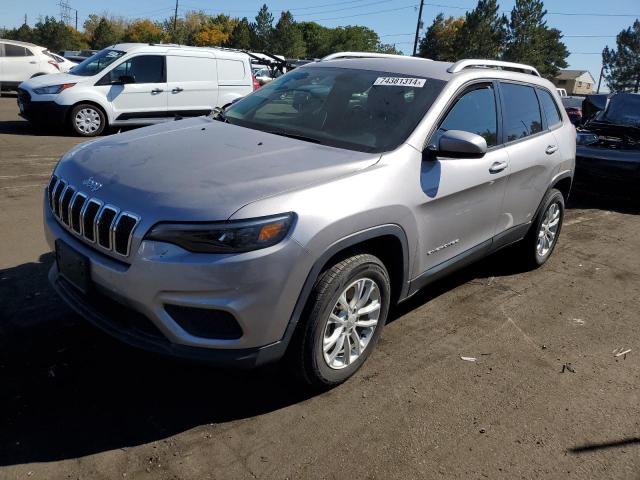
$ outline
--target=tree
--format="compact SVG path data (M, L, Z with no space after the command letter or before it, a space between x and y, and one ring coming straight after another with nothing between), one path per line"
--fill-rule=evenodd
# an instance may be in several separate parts
M552 78L558 73L559 69L567 67L566 59L569 53L565 45L561 40L562 36L559 30L547 28L545 19L546 11L541 0L517 0L511 14L507 42L507 47L503 55L503 59L535 66L543 77Z
M255 34L255 44L251 47L258 51L265 51L271 49L273 30L273 16L269 11L267 5L264 3L255 18L254 28Z
M403 54L401 51L396 48L394 44L378 43L375 50L376 52L381 53L399 55Z
M445 19L444 14L438 14L422 39L419 46L419 56L435 60L453 62L461 58L456 54L455 45L458 33L465 21L464 17L455 18L451 16Z
M254 43L254 32L251 25L246 17L244 17L237 23L228 39L228 46L233 48L249 50Z
M89 40L91 48L96 49L102 49L110 45L117 43L118 39L115 29L109 20L103 17L98 23Z
M110 15L106 12L99 15L95 14L90 14L83 24L85 36L90 41L94 37L96 29L104 19L103 27L104 29L104 22L108 23L109 27L113 35L113 43L116 43L120 41L124 38L125 32L129 24L128 20L122 17Z
M632 26L620 32L616 38L616 50L605 47L602 53L603 65L606 71L605 78L611 90L615 92L624 91L631 91L638 93L640 89L640 20L635 20Z
M331 43L331 52L346 51L352 51L375 52L379 43L379 38L376 32L367 27L359 26L348 26L344 27L338 27L332 30L333 36Z
M193 44L197 46L221 46L227 43L229 35L223 32L219 26L215 25L209 25L211 26L206 26L196 33Z
M507 37L507 29L508 19L503 15L499 15L497 0L479 0L477 6L471 11L466 13L464 22L460 27L454 41L454 50L456 59L467 58L498 59L503 52Z
M46 16L36 23L32 31L31 41L39 45L45 46L50 50L55 52L68 49L73 50L79 49L85 47L86 43L82 35L74 29L68 26L63 21L58 21L53 17Z
M124 41L139 43L159 43L165 40L165 34L161 26L147 19L142 20L136 20L129 24L126 29L124 35Z
M320 58L332 53L331 44L333 37L332 29L322 26L315 22L299 22L298 26L302 34L306 47L307 56L314 58Z
M294 20L292 14L288 11L283 11L272 34L271 47L273 51L288 58L300 58L305 56L306 52L306 47L303 35L300 29Z

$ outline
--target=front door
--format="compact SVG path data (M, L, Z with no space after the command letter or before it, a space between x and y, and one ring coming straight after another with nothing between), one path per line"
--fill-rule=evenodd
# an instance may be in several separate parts
M112 107L115 120L135 120L161 118L167 118L167 90L165 60L165 55L139 55L125 60L116 66L99 81L97 89L103 90ZM132 83L119 83L124 78Z
M507 152L498 143L497 98L493 82L475 84L469 87L458 96L428 143L436 146L441 135L448 130L462 130L483 136L487 142L488 151L483 158L469 159L440 157L423 161L421 167L421 184L424 197L418 217L420 222L420 252L418 258L423 272L459 255L472 252L476 247L489 246L495 230L500 208L504 194L509 165Z

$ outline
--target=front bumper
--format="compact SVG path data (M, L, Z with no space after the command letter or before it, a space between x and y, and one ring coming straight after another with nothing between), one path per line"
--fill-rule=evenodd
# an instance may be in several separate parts
M73 309L99 328L128 344L156 352L230 366L251 367L277 360L284 354L291 332L289 325L299 296L311 266L311 257L293 239L287 239L274 247L238 255L191 254L176 246L159 242L143 241L124 263L110 257L79 240L58 223L45 203L44 212L46 237L53 250L56 239L60 239L89 260L93 292L86 296L59 275L56 265L52 267L49 278L56 291ZM166 305L218 310L231 313L242 329L242 337L233 339L198 337L186 331L167 313Z
M18 91L17 102L20 112L20 116L31 122L52 125L64 125L70 106L60 105L53 101L33 101L30 94L26 90L19 88Z

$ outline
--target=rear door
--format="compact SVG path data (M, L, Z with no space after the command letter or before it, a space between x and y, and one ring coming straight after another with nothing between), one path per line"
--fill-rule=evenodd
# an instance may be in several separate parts
M548 187L554 165L558 165L558 145L553 132L549 129L545 118L542 113L535 87L521 83L499 82L503 108L503 132L510 163L509 176L497 234L515 226L530 223Z
M421 185L425 195L423 203L420 207L420 255L422 272L482 244L489 248L495 229L504 194L508 169L508 157L506 151L499 143L498 100L494 82L482 82L467 87L455 100L429 141L429 145L437 145L440 135L449 130L462 130L480 135L487 141L488 151L484 157L471 159L439 157L421 162Z
M100 79L96 86L106 97L107 101L111 104L115 120L137 120L161 118L167 118L167 92L165 55L142 54L137 56L130 57L118 64ZM119 81L122 76L130 77L134 83L120 84Z
M37 73L40 73L38 61L37 57L27 48L23 46L15 45L6 42L4 45L3 75L6 82L19 83L28 79Z
M208 114L217 104L218 96L217 63L215 58L209 53L198 54L190 52L188 56L169 53L167 57L168 103L168 115L195 116Z

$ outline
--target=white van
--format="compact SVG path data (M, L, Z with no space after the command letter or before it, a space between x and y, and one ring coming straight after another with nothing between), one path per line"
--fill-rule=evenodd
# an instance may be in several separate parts
M119 44L104 49L76 66L67 74L49 75L35 78L20 84L18 91L18 104L22 116L36 122L68 125L80 136L97 136L108 126L143 125L158 123L179 117L206 115L215 107L222 107L251 92L255 89L248 55L241 52L210 48L203 48L164 44Z
M33 77L48 74L59 73L59 67L58 63L51 53L46 48L30 43L11 40L0 39L0 89L5 90L13 90L22 82Z

